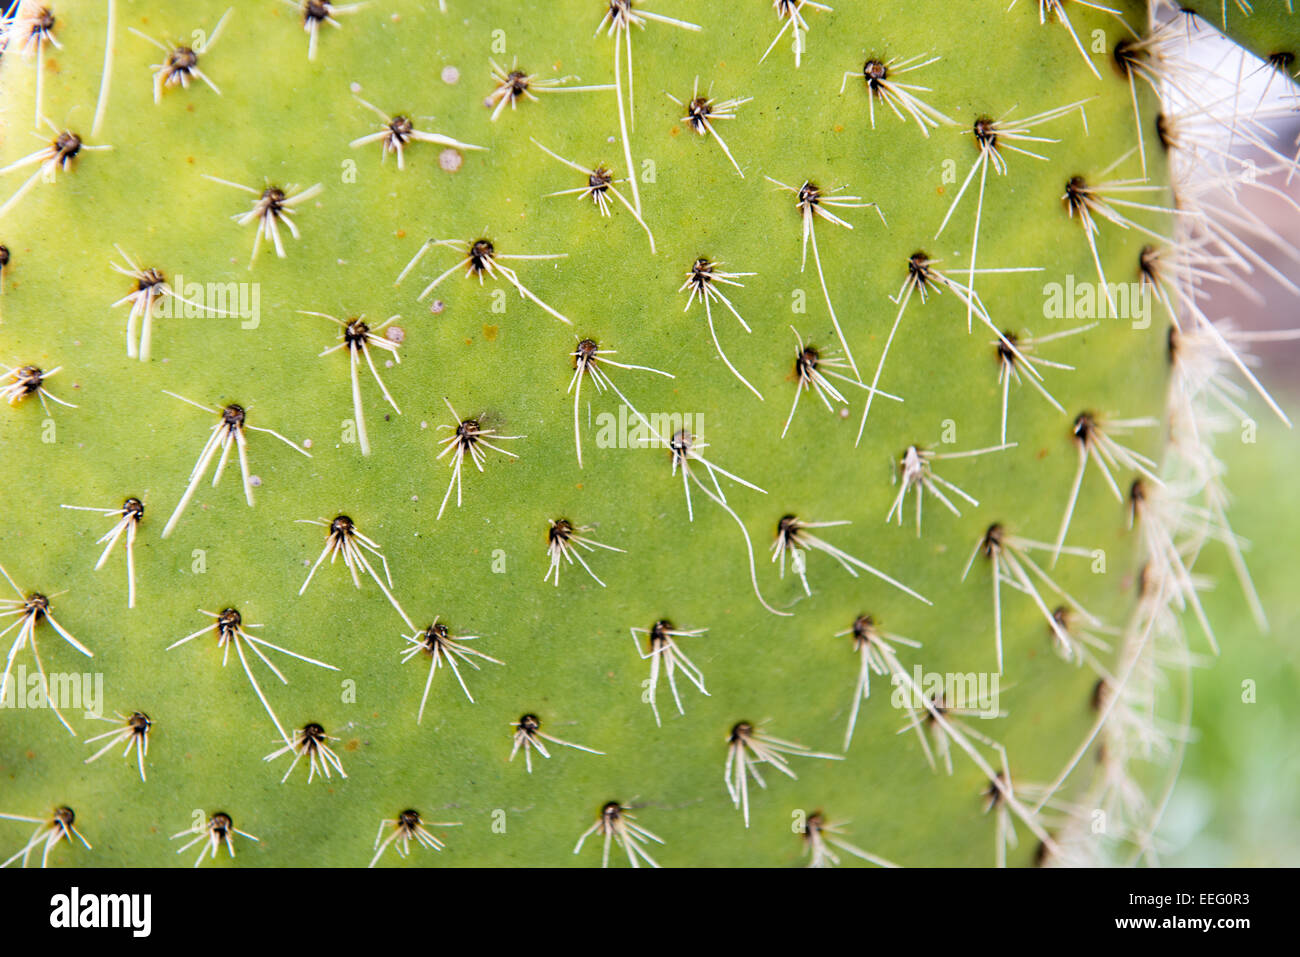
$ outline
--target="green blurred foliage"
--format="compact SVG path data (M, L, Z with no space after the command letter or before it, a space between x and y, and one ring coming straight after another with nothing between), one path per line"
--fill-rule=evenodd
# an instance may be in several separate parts
M1235 443L1231 434L1219 447L1236 500L1231 516L1235 531L1252 543L1246 558L1269 620L1269 631L1262 633L1256 628L1224 552L1210 550L1197 568L1216 583L1203 600L1222 647L1221 655L1193 673L1193 735L1160 835L1165 848L1164 863L1177 866L1296 866L1300 859L1300 752L1294 740L1300 717L1300 600L1294 584L1298 568L1296 547L1297 511L1291 489L1300 461L1300 441L1276 420L1261 420L1257 443ZM1187 622L1194 650L1205 651L1193 622ZM1300 394L1279 395L1287 409L1295 409Z

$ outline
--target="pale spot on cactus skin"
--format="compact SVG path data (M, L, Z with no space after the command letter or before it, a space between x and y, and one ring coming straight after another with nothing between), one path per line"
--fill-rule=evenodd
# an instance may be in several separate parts
M451 85L456 84L460 78L460 73L457 67L448 64L441 72L440 77L444 83Z
M459 151L451 148L446 148L439 155L439 165L442 170L446 172L453 173L457 172L463 164L463 157Z

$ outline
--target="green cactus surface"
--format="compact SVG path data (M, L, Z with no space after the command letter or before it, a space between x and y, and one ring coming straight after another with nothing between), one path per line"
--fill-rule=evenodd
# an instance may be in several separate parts
M24 50L13 37L0 62L5 166L73 131L82 148L2 212L1 362L58 371L41 385L67 406L26 393L0 410L0 563L22 592L48 595L52 619L94 654L86 659L40 615L33 633L46 672L102 675L102 714L148 714L147 781L125 743L86 764L120 722L45 707L0 709L0 813L42 819L67 806L93 851L70 839L49 852L52 866L189 866L202 846L171 838L223 811L243 833L216 866L366 866L382 822L415 808L442 849L386 850L381 865L598 865L603 831L573 848L611 800L659 839L641 845L662 866L781 866L807 862L806 819L843 822L842 840L896 865L991 864L999 857L998 751L970 737L984 768L952 744L952 773L932 767L888 676L875 673L845 750L861 659L849 630L860 615L921 646L894 645L903 669L998 679L1000 718L948 717L1004 746L1023 808L1066 767L1098 717L1098 667L1067 660L1035 597L1003 578L999 667L992 562L974 551L990 528L1047 546L1023 552L1069 599L1034 578L1048 613L1073 602L1097 619L1091 657L1110 674L1142 596L1144 557L1128 494L1141 469L1111 462L1121 501L1090 463L1058 561L1052 555L1088 427L1157 463L1168 439L1169 319L1157 304L1146 318L1051 315L1052 283L1141 283L1143 256L1179 227L1152 87L1130 81L1112 50L1127 34L1116 15L1072 2L1065 7L1086 52L1031 0L807 3L798 65L783 13L767 0L635 2L632 13L658 16L630 28L634 85L615 90L615 43L603 0L336 3L309 56L311 13L283 0L52 0L54 45ZM748 828L723 781L731 733L740 721L814 751L750 780ZM251 508L234 448L214 488L215 454L170 535L162 536L225 406L244 408ZM285 732L319 723L346 773L308 780L307 757L289 774L285 743L244 672L241 650ZM646 631L659 620L701 634L677 639L709 693L676 672L683 715L661 670L653 717ZM159 298L148 362L128 355L128 296L147 288L124 256L208 309ZM771 551L782 518L851 524L802 529L916 593L810 546L780 573ZM299 593L340 514L383 553L361 552L383 582L328 558ZM981 178L977 120L1012 123L1077 104L1043 120ZM133 545L135 602L130 609L124 540L95 568L116 516L60 506L115 509L132 496L145 507ZM285 252L239 221L271 187L310 194L277 224ZM483 655L436 670L418 723L431 658L413 644L435 620ZM1296 45L1300 16L1257 8L1240 33L1260 53ZM1043 862L1061 823L1049 811L1020 818L1007 864ZM265 649L284 685L243 639L224 650L211 617L231 607L255 637L335 667L333 671ZM697 435L687 479L669 447L635 448L639 414ZM875 58L932 111L933 126L872 90L862 71ZM410 139L399 162L374 139L387 122L359 100L462 145ZM894 521L902 458L910 446L937 455L925 468L957 487L910 488ZM737 279L711 311L683 287L701 256ZM563 519L597 547L548 576L551 523ZM397 281L427 240L487 241L500 273L467 277L466 249L435 244ZM168 54L145 39L196 50L198 75L154 88ZM805 388L783 438L807 345L843 401ZM494 64L530 75L530 93L493 114ZM561 743L512 758L512 724L528 714ZM820 189L819 216L804 263L798 195L771 182ZM1037 362L1046 400L1021 364L1001 420L1007 341ZM313 313L366 322L381 342L355 358L339 326ZM571 386L583 338L616 389L585 373L576 412ZM481 432L447 502L461 418ZM36 824L0 819L0 860L22 847ZM1098 766L1091 754L1063 784L1061 799L1088 795ZM705 136L683 121L696 90L716 104ZM913 286L860 433L865 403L911 277ZM28 165L0 175L0 203L43 167ZM1126 229L1085 206L1118 198L1152 208L1121 207ZM355 361L370 454L359 443L349 363ZM1111 0L1130 26L1146 27L1146 3ZM637 192L628 180L619 101L624 100ZM1146 178L1143 193L1106 193L1101 184ZM6 655L26 617L0 618ZM1138 783L1167 773L1155 762L1133 766ZM978 200L978 269L967 307ZM30 646L12 660L35 674Z

